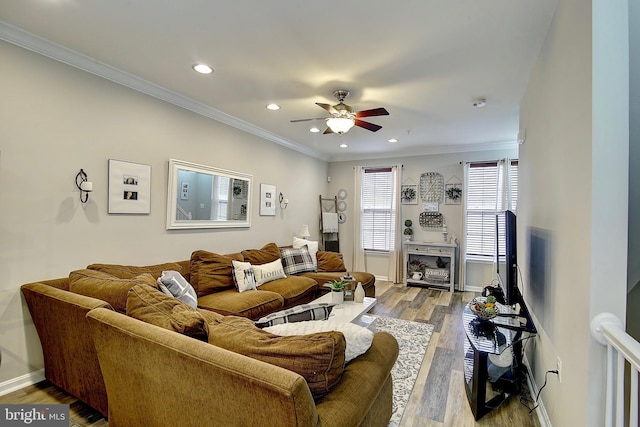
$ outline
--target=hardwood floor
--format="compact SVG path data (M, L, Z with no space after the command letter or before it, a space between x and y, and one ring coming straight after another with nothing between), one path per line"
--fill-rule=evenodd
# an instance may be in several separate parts
M464 332L461 321L463 306L478 294L467 292L456 292L452 294L445 291L405 286L386 282L377 282L376 289L378 304L371 310L374 314L433 324L434 330L412 393L403 415L400 427L429 427L442 426L461 427L484 426L499 427L503 426L540 427L536 412L529 413L529 408L534 406L529 397L523 404L517 396L511 398L499 408L486 415L478 421L474 420L466 397L463 375L463 352ZM99 413L45 381L0 397L0 404L13 403L59 403L70 404L70 427L103 427L109 424Z

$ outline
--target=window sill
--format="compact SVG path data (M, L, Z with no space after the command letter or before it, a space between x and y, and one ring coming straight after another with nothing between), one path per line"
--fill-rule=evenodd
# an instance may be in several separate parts
M493 264L494 262L493 258L474 255L467 255L465 260L467 263L488 264Z

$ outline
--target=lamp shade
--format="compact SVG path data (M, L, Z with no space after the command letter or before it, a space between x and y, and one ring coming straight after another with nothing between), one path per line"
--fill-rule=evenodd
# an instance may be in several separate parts
M299 237L305 238L310 236L308 225L301 225L298 233Z
M352 119L341 117L334 117L327 120L327 125L334 133L343 134L350 130L354 126L354 122Z

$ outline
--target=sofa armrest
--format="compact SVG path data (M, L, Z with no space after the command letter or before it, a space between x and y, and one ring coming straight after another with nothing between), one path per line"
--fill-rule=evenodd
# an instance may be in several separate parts
M146 323L100 307L88 313L87 318L90 324L109 398L109 422L115 425L195 425L210 424L229 426L317 426L318 416L312 396L305 381L300 375Z
M86 314L91 310L98 307L111 308L105 301L80 295L41 283L31 283L20 286L27 304L42 346L45 369L45 376L47 380L83 401L103 414L107 415L107 396L94 345L90 335Z
M391 335L385 332L377 332L368 351L347 364L341 380L329 394L317 401L317 408L322 426L334 426L349 425L358 426L363 424L363 420L368 419L369 425L386 426L392 414L391 371L398 356L399 348L396 339ZM370 412L378 414L373 420L369 419Z

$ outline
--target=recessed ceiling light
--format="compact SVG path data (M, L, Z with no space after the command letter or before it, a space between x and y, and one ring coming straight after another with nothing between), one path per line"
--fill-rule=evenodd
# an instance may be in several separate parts
M390 143L397 143L399 140L395 138L392 138L387 141Z
M320 129L316 127L312 127L310 130L310 132L315 133L316 133L320 132Z
M203 74L209 74L213 73L213 69L209 66L205 64L194 64L192 68L197 72Z
M281 107L278 105L274 103L271 103L266 105L266 108L273 111L279 110Z
M340 143L340 148L348 148L348 144L344 143L342 143L341 145Z

